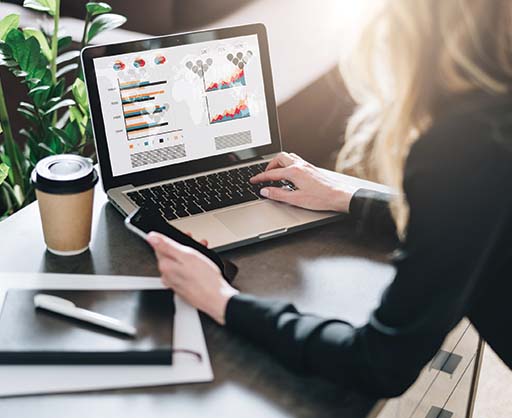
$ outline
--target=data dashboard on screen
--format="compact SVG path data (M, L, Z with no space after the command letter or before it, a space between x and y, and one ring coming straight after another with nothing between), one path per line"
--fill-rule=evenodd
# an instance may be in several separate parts
M95 58L94 63L113 177L169 165L270 144L271 139L259 47L257 35L238 37L105 57Z

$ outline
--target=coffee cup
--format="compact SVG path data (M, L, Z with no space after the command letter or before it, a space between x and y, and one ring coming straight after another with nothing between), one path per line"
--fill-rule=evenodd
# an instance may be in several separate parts
M31 175L31 181L34 186L39 207L45 243L49 251L57 255L68 256L80 254L88 249L91 235L94 187L98 181L98 175L90 159L75 155L65 154L47 157L38 162Z

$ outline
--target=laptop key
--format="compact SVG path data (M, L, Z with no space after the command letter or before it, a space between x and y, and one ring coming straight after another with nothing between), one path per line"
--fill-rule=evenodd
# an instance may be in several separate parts
M163 216L169 221L177 219L178 217L174 211L172 209L168 208L163 210Z
M191 216L196 214L203 213L203 211L198 205L194 203L190 203L187 207L187 210Z
M171 220L253 201L261 200L260 191L262 187L281 187L285 186L293 189L293 185L288 182L271 182L255 185L250 183L250 178L266 169L267 163L260 163L251 165L179 181L128 193L127 195L137 206L150 205L159 208L167 219Z
M132 192L128 193L128 197L135 203L140 206L144 203L145 198L136 191L134 192Z

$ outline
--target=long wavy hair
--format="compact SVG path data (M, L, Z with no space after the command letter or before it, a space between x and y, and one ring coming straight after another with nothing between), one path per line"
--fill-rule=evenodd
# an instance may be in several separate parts
M378 10L362 31L356 48L348 60L341 64L341 70L350 92L358 105L347 126L346 141L338 157L337 169L382 182L402 191L404 167L412 143L435 122L436 115L441 113L454 98L476 90L484 90L493 94L512 94L512 0L383 0ZM408 220L408 206L401 192L393 202L391 208L400 237L405 234Z

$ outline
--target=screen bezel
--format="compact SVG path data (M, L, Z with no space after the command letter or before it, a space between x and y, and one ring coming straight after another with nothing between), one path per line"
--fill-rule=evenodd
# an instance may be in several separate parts
M278 122L267 35L265 25L256 24L186 33L174 35L154 37L120 43L85 47L81 53L81 57L87 89L98 160L100 165L102 182L105 191L127 185L137 186L194 174L204 171L212 170L258 159L263 156L276 153L281 151L281 141ZM256 34L260 51L260 61L262 69L271 143L266 145L229 153L194 160L117 176L113 175L104 122L93 59L97 58L147 50L193 44L207 41L227 39Z

